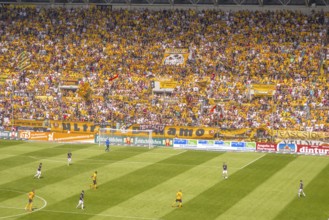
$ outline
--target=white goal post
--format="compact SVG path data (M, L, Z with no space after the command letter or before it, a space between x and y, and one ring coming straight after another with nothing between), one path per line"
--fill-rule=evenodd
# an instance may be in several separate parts
M137 146L144 147L153 148L152 130L130 130L122 129L104 128L100 128L98 134L98 142L99 146L103 145L104 146L107 139L111 140L110 141L110 145L123 146Z

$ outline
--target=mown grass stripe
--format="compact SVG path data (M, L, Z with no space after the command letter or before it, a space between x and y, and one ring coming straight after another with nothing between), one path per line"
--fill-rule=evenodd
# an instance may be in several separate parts
M18 145L20 145L26 143L22 141L6 140L0 140L0 149L3 149L4 148L13 146Z
M138 154L132 157L122 160L117 161L112 163L107 163L106 166L99 167L97 168L98 174L98 184L112 180L128 174L137 170L143 168L147 166L151 163L155 163L169 157L173 156L173 154L159 153L154 153L160 151L156 150L151 150L144 153ZM51 184L46 185L42 188L38 188L38 193L43 194L41 195L47 194L48 203L53 204L74 195L84 188L84 190L88 189L91 182L91 175L94 170L90 171L84 172L79 172L79 174L71 177L62 181ZM75 163L74 166L88 166L87 164ZM74 207L75 204L66 204L70 207ZM145 159L149 163L140 163L140 161L145 161ZM66 172L71 172L69 167ZM105 160L100 160L104 164Z
M175 210L161 218L166 220L175 219L190 219L188 220L197 219L195 220L205 219L209 220L214 219L222 214L236 203L247 195L278 171L295 159L295 157L291 155L282 155L268 154L241 170L232 175L227 181L220 182L202 193L190 201L185 204L183 208ZM204 204L209 204L209 206L205 206Z
M260 157L260 154L250 153L226 152L228 153L221 154L214 158L202 164L195 166L191 169L176 176L142 193L135 196L124 202L101 213L105 215L122 215L123 212L128 216L144 217L157 219L173 210L172 204L175 199L175 194L180 188L184 194L184 202L192 199L207 189L221 181L225 181L222 176L222 163L229 160L229 170L230 176L241 168ZM91 219L98 219L99 215Z
M67 165L63 165L49 170L44 175L48 178L43 178L39 180L33 179L30 175L5 184L0 185L0 189L20 189L20 191L29 191L33 188L37 189L42 187L46 185L53 184L72 177L80 173L89 171L91 172L96 169L103 166L107 165L106 163L102 163L98 164L96 163L92 163L85 166L76 166L72 165L68 170ZM88 159L96 159L105 160L111 157L111 161L108 162L108 164L118 161L140 154L144 152L149 151L148 149L141 149L137 148L133 149L126 148L122 148L112 152L109 154L103 153L100 155L98 155L81 161L88 161ZM13 194L6 193L2 193L0 196L0 200L10 199L14 197ZM22 187L22 183L25 183L23 189Z
M0 171L11 168L19 166L30 163L35 161L37 160L33 157L41 157L39 158L54 156L52 157L57 156L67 152L69 150L74 151L91 147L91 145L83 144L85 145L72 145L68 144L60 145L47 144L43 149L34 151L31 151L20 155L8 157L0 160ZM31 145L35 145L37 143L26 143L24 147L28 148L30 144Z
M35 173L38 165L41 161L43 164L42 174L47 176L48 175L47 171L58 167L67 164L67 152L64 148L61 155L53 157L36 157L17 155L21 158L27 157L31 157L34 161L30 163L24 164L20 166L11 167L7 169L0 171L0 175L7 178L0 178L0 185L8 183L27 176L28 173L32 177ZM99 150L92 150L89 148L83 148L73 152L73 161L75 164L90 157L95 156L100 154L102 152ZM93 160L89 163L98 162L98 161ZM20 163L20 160L17 160L17 163ZM105 159L103 163L107 162ZM3 150L0 151L3 153Z
M99 162L103 164L107 164L106 166L97 168L99 174L99 182L108 181L122 176L151 164L180 153L180 151L174 151L162 148L160 149L148 150L144 153L122 160L112 163L105 162L108 160L96 160L86 159L92 163ZM58 202L78 193L82 189L88 189L91 182L90 174L91 176L92 171L88 171L86 172L81 172L77 175L72 176L71 178L67 178L62 181L45 185L41 188L36 189L37 195L44 197L49 205ZM0 207L10 207L24 208L22 201L26 202L26 192L22 195L18 195L11 199L3 201L0 200ZM89 153L95 154L96 151L99 154L104 154L104 150L84 151L83 150L73 154L81 159L81 154L93 156ZM64 211L64 215L68 214L79 211L74 208L76 204L68 203L69 204L61 204L70 208L70 210ZM74 164L62 172L70 172L70 168L73 166L88 166L88 163L80 163L80 161L74 160ZM40 208L42 205L40 200L36 199L33 204L35 208ZM17 211L10 209L6 209L8 215L17 213ZM45 212L40 219L46 219L47 214ZM0 217L6 215L6 213L1 213ZM105 153L110 157L112 152L110 153ZM50 165L57 165L58 163L47 164ZM7 190L0 189L0 191L9 191ZM95 214L91 213L88 213L89 216ZM46 210L51 212L56 210ZM45 177L48 178L47 172ZM112 150L117 151L117 148ZM132 153L128 151L127 154ZM111 218L113 218L112 214Z
M307 182L307 176L303 177L305 185L304 191L307 197L303 198L299 198L296 196L294 200L289 203L274 219L277 220L300 220L302 215L302 219L305 220L329 219L329 163L311 182ZM322 159L328 159L327 157ZM298 191L298 185L296 189Z
M297 159L288 164L288 165L273 175L259 186L255 190L239 201L232 207L216 219L217 220L237 219L242 220L247 220L251 219L256 220L268 220L272 219L294 199L296 198L300 179L304 179L304 181L309 182L318 175L319 172L328 164L329 160L325 160L325 158L308 156L298 156Z
M189 151L178 155L176 155L140 169L128 174L110 181L101 184L98 190L89 191L86 195L86 204L88 212L95 213L100 213L108 208L113 207L126 200L151 188L194 167L192 166L180 166L183 165L194 165L196 166L218 156L221 153L211 152L205 152L201 154L199 152ZM72 197L68 198L61 202L47 207L47 209L54 210L63 210L63 204L77 204L78 193ZM82 220L91 218L90 216L84 215L70 216L70 218ZM58 213L48 213L48 219L58 219ZM38 216L42 214L36 212L33 216ZM108 195L108 199L104 197L104 195ZM91 201L89 207L87 201ZM27 219L25 216L19 219ZM72 210L71 208L66 211Z
M180 153L180 151L174 151L162 148L160 149L156 149L131 157L127 159L108 164L107 166L97 168L99 175L99 183L115 179L147 166L152 163L155 163L164 159ZM49 205L57 203L81 191L80 190L89 188L91 181L90 175L93 173L88 171L74 176L53 184L48 184L41 188L37 188L37 194L44 197ZM59 210L48 210L43 209L42 211L49 212L60 211L66 220L70 214L80 215L80 210L75 210L76 203L62 203L61 209L66 206L70 209L65 211ZM23 201L26 201L25 192L23 196L16 196L15 198L1 202L0 200L0 207L15 207ZM41 207L40 201L36 200L34 202L34 207L39 208ZM99 218L103 216L114 218L114 215L101 215L95 214ZM94 213L84 211L82 214L86 214L90 216L95 215ZM44 213L39 219L45 219L48 213ZM87 164L75 163L74 166L85 166ZM125 219L120 215L115 215L116 218ZM16 210L9 210L13 214ZM131 219L135 219L135 217L130 215ZM100 161L104 163L105 159ZM87 204L90 204L89 199ZM0 219L3 214L0 214ZM22 204L21 207L25 207Z

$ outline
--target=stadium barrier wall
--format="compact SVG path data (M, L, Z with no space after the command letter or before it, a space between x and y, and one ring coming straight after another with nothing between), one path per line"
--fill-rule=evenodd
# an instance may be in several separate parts
M289 153L295 154L314 155L328 155L329 157L329 145L326 143L319 141L314 141L296 140L292 140L290 141L286 141L278 143L271 143L257 142L256 145L256 151L265 152L270 152Z
M173 145L173 139L169 138L156 138L152 137L151 140L147 137L142 137L130 136L124 135L126 136L121 135L119 136L111 134L112 135L108 137L104 136L99 139L99 134L95 134L94 141L94 143L99 143L99 140L101 143L105 143L106 139L109 138L111 145L115 145L132 146L142 146L149 145L149 141L151 141L153 146L160 147L172 147Z
M232 141L210 140L182 139L174 138L175 139L165 138L152 138L152 145L160 147L169 147L185 149L204 150L235 151L242 151L249 152L251 151L264 152L285 153L311 155L325 155L329 156L329 144L321 141L303 140L286 140L279 143L271 142L248 142ZM73 142L87 140L92 140L96 143L98 143L98 134L84 134L70 133L50 132L12 131L0 131L0 139L15 140L30 140L62 142ZM128 146L141 145L148 145L149 139L150 138L142 137L113 136L109 137L112 144ZM101 141L105 142L106 138L105 136Z
M0 139L16 140L21 140L20 136L19 138L19 133L15 131L14 132L6 131L0 131Z
M173 141L173 147L176 148L186 149L203 150L212 150L233 151L256 151L256 142L245 142L231 141L211 140L205 140L185 139L176 139L176 137Z
M95 138L93 134L85 134L73 133L53 132L39 132L23 131L19 131L19 138L23 140L43 141L66 142L86 141L91 141Z
M326 143L317 141L315 142L299 140L280 142L281 143L261 142L245 142L231 141L209 140L181 139L173 139L173 148L185 149L202 150L207 150L230 151L239 151L248 152L252 151L263 152L286 153L296 154L315 155L329 155L329 147Z

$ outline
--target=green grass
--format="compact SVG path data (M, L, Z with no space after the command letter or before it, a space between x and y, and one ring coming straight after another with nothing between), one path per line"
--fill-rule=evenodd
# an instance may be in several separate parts
M329 157L322 157L256 153L210 152L175 150L167 148L158 148L154 149L125 147L112 147L111 152L105 153L104 148L89 144L63 144L31 142L6 141L0 140L0 219L73 219L112 219L116 220L129 219L142 219L146 220L157 219L169 220L173 219L220 220L268 220L272 219L279 220L301 219L306 220L329 219ZM34 201L35 212L28 213L24 210L27 200L27 194L33 187L36 191L37 196ZM174 208L170 206L175 201L175 194L180 188L183 192L183 208ZM98 190L89 190L90 176L97 169L99 186ZM306 198L297 198L299 179L304 179ZM228 163L230 177L225 181L221 176L221 166L224 161ZM85 210L76 209L81 190L85 190ZM42 178L37 179L32 178L40 161L43 163ZM73 162L72 166L67 166L66 154L70 150L73 154Z

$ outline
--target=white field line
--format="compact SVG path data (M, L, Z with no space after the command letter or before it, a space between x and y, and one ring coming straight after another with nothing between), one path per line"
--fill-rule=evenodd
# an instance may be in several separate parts
M83 159L77 158L77 162L75 164L107 164L110 162L114 162L124 164L153 164L153 162L135 161L123 161L107 160L89 159L87 158ZM53 158L55 159L50 159L42 157L30 156L20 155L6 154L2 154L4 155L11 156L28 157L37 160L48 161L58 163L63 163L67 164L67 160L66 155L62 158L64 159L59 159ZM187 151L185 151L174 154L167 154L167 155L170 155L175 156L183 153ZM167 166L174 165L178 165L176 164L172 164L164 163L161 165L169 165ZM179 166L195 166L193 165L189 165L179 164ZM93 162L80 162L82 161L95 161ZM204 166L207 167L217 167L215 166ZM74 161L73 159L72 164L74 164ZM158 153L156 154L160 154L162 153ZM165 152L164 155L166 155L166 154ZM151 153L146 153L149 154Z
M120 164L153 164L153 162L137 161L123 161L107 160L87 159L89 158L83 159L81 159L77 158L77 162L72 161L72 164L107 164L111 162L114 162ZM50 162L67 164L67 158L65 157L62 159L55 159L57 158L52 159L37 157L33 156L17 155L8 154L4 154L4 155L11 156L29 157L36 160L48 161ZM230 167L231 170L239 170L244 168L258 160L266 155L267 154L264 154L240 168ZM222 169L221 165L217 166L198 165L198 166L208 168L217 168L220 170ZM160 163L161 165L172 166L178 166L178 164L164 163ZM186 167L194 166L196 166L192 164L179 164L179 166L188 166ZM175 156L183 153L187 151L187 150L174 154L171 156ZM90 162L81 162L83 161L92 161ZM160 153L155 153L158 154L162 154ZM151 154L153 153L149 153L147 154Z
M72 160L72 164L109 164L110 162L114 162L118 164L154 164L153 162L139 161L122 161L93 159L87 159L89 158L83 159L77 158L77 161ZM55 159L57 158L51 159L32 156L19 155L17 156L25 157L29 157L36 160L47 161L55 163L60 163L67 164L67 158L63 157L63 159ZM182 166L193 167L196 165L190 164L184 164L164 163L159 163L159 164L167 166ZM230 167L231 170L237 170L242 169L261 158L261 157L265 156L265 154L260 157L239 168L234 167ZM208 168L217 168L220 170L222 169L221 165L217 166L198 165L198 166ZM186 152L185 150L184 152L180 152L176 154L172 154L175 156L183 153ZM86 162L82 162L82 161L86 161ZM87 161L89 161L91 162L87 162Z
M177 155L187 152L187 150L184 150L180 152L174 155ZM174 150L176 150L175 148Z
M38 198L42 200L43 200L44 204L42 207L32 212L42 211L43 212L49 212L58 213L69 214L84 215L97 216L110 217L128 219L132 219L151 220L160 220L157 218L151 218L132 216L123 216L115 215L101 214L77 212L71 212L55 210L47 210L43 209L47 206L47 201L43 198L39 196L35 196ZM246 167L260 159L266 155L267 154L264 154L250 162L238 169L242 169ZM28 213L23 213L19 214L16 214L16 215L0 217L0 219L2 219L16 217L23 215L30 214ZM22 208L13 207L5 206L1 206L0 204L0 208L23 210L25 210ZM66 161L44 159L42 160L47 160L57 162L61 162L66 163ZM23 193L25 192L23 192L12 190L0 189L0 191L3 190L16 192ZM149 163L147 162L135 162L131 161L133 162L121 162L124 163ZM205 167L216 168L220 168L220 166L202 166ZM177 155L186 152L184 151L173 155ZM161 164L164 165L178 165L176 164ZM184 166L196 166L194 165L183 165ZM32 158L36 158L37 157L28 156ZM183 166L180 163L179 166ZM103 160L97 160L100 161L105 161ZM151 162L148 164L152 164ZM88 159L91 160L93 159ZM201 166L203 165L198 165Z
M159 155L157 154L166 155L170 155L175 156L183 153L187 151L181 151L183 152L175 153L162 153L158 152L160 153L152 152L153 153L149 152L144 152L151 155L154 154ZM0 155L8 156L25 157L29 157L33 159L45 159L43 158L39 158L39 157L23 155L11 154L2 154ZM87 158L82 160L100 161L112 161L110 160L105 160L89 159ZM83 149L83 151L85 150L89 150L87 149ZM111 151L115 151L117 150L113 150ZM97 150L92 150L94 151L95 151ZM66 153L65 156L66 158ZM58 147L57 149L59 149ZM62 149L64 149L63 147ZM93 149L89 149L91 150ZM78 151L80 151L79 149ZM99 151L98 149L97 151Z
M255 162L267 154L264 154L251 161L246 163L246 164L241 167L235 166L237 167L233 167L229 166L229 175L231 175L231 176L236 173L240 170L251 164ZM137 196L140 196L138 195L134 195L136 196L132 197L125 201L119 204L118 206L122 206L123 207L128 203L138 201L142 198ZM222 164L219 164L219 166L196 165L194 165L192 166L199 167L207 167L216 168L218 171L218 176L221 177L222 171ZM173 180L171 179L167 180L165 182L158 185L153 188L148 190L142 193L150 194L154 194L152 192L152 190L162 184L166 184L171 181ZM188 202L193 199L204 191L205 190L202 190L190 198L185 201L186 202ZM161 219L162 220L162 217L169 213L166 211L167 212L162 212L160 213L161 217L158 217L159 220ZM209 185L207 189L218 183L217 181ZM113 208L110 208L106 211L112 212L110 211L116 210L115 207L111 207ZM222 178L220 178L219 182L226 181ZM173 178L179 178L179 177L181 174ZM214 160L218 159L218 157L215 159L216 158L210 160ZM183 165L178 165L181 166L185 166ZM184 184L184 183L185 182L181 183Z
M115 162L117 164L154 164L154 162L133 161L123 161L107 160L108 161L106 162L82 162L78 161L75 163L73 162L75 161L70 162L73 164L108 164L111 162ZM31 157L32 158L37 160L38 159L42 161L47 161L55 163L60 163L67 164L67 161L65 160L58 160L41 158ZM177 165L182 166L193 167L197 165L189 164L183 164L165 163L157 163L166 166L177 166ZM209 166L199 165L197 166L211 168L216 168L221 169L221 167L219 166ZM91 160L94 161L99 161L97 160ZM102 161L106 161L106 160L99 160ZM234 169L233 167L232 169Z
M250 165L260 159L266 155L267 154L264 154L259 157L255 159L247 164L240 168L238 169L242 169Z
M150 152L151 150L149 151L144 151L152 155L152 154L159 155L157 154L172 155L178 155L187 151L188 150L181 151L183 152L175 153L157 152ZM99 147L97 146L93 149L88 148L84 149L77 149L77 151L100 151L100 148L105 149L105 147L103 146ZM118 151L123 148L126 148L124 147L116 146L115 149L114 149L110 147L110 152L114 152ZM53 147L48 148L53 150L57 149L62 150L62 149L71 150L67 148ZM23 156L25 155L8 154L2 154L0 155L17 156ZM133 151L123 151L126 153L136 153ZM33 151L31 152L24 152L27 153L32 153ZM43 147L39 147L44 149L44 145ZM140 148L142 147L137 147Z
M98 160L86 159L82 159L80 160L101 161L99 162L82 162L79 160L76 162L72 161L72 164L109 164L110 162L114 162L117 164L148 164L150 165L155 163L153 162L134 161L124 161L106 160ZM40 158L29 156L30 157L37 160L46 161L57 163L60 163L67 164L67 160L63 159L63 160L50 159ZM191 164L181 164L163 163L156 163L167 166L185 166L192 167L197 166L195 165ZM221 166L213 166L197 165L198 166L202 167L211 168L216 168L221 169ZM100 162L103 161L105 162ZM234 169L233 167L232 169Z
M38 198L43 201L43 205L42 207L32 211L33 212L26 212L22 213L9 216L6 216L0 217L0 219L4 219L9 218L16 217L28 214L35 212L40 211L46 207L47 205L47 201L43 198L39 196L36 195L35 197ZM0 208L11 209L22 210L26 210L23 208L12 207L6 206L0 206ZM23 192L14 190L4 189L0 189L1 192L1 190L4 191L16 192L19 193L24 194L27 192Z
M7 209L11 209L22 210L26 210L24 208L20 207L16 207L4 206L0 205L0 208ZM5 217L0 217L0 218L4 218Z

